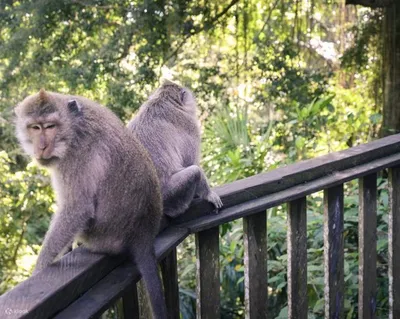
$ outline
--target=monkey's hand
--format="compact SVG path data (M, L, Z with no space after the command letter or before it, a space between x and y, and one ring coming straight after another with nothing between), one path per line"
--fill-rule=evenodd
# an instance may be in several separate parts
M214 191L210 191L208 195L206 196L206 200L212 203L215 207L215 212L218 213L220 208L223 206L222 200L220 198Z
M40 253L32 275L34 275L36 274L48 266L53 262L57 255L57 253L52 253L48 247L47 243L44 243L43 247Z
M38 273L49 265L51 265L50 264L52 260L49 258L48 257L46 261L46 259L43 255L42 252L39 256L38 260L32 273L32 275L34 275Z

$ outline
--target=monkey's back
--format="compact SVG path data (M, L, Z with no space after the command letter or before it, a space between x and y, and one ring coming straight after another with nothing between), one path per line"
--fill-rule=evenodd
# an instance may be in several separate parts
M162 202L159 181L153 164L146 150L136 138L110 110L90 100L76 96L74 98L84 106L82 110L85 121L85 125L82 129L80 140L72 146L80 149L80 156L69 159L64 163L67 167L60 165L61 175L63 170L70 170L72 166L79 167L83 174L77 174L71 178L77 179L72 184L85 186L79 191L90 198L93 193L95 210L93 218L81 238L94 250L102 251L117 252L132 241L137 236L146 236L150 239L154 239L158 231L162 212ZM63 201L74 201L74 196L83 196L71 190ZM141 234L136 231L141 229L146 230L147 234ZM117 242L119 237L122 242Z
M149 152L155 166L157 173L162 184L166 183L171 175L184 168L194 164L198 164L200 155L200 132L198 120L193 115L163 101L155 100L148 100L141 108L136 116L129 122L128 127L137 137L142 144Z

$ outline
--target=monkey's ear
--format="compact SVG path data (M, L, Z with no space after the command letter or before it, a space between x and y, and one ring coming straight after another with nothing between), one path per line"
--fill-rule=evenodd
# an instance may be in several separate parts
M185 104L185 101L187 97L187 93L185 89L183 87L180 91L180 100L182 104Z
M82 108L80 104L75 100L70 100L68 103L68 108L70 112L74 114L78 114L80 113Z

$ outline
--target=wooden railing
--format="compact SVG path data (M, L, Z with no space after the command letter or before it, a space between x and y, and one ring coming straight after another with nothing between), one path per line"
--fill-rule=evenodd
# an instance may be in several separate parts
M374 318L376 307L376 230L377 172L389 168L389 193L390 197L389 222L389 312L391 318L400 318L400 135L394 135L373 142L284 167L216 188L224 203L224 208L216 215L208 203L196 201L182 217L164 222L164 229L156 239L156 252L162 268L165 293L170 318L179 318L179 306L176 246L190 234L195 233L197 256L197 318L220 318L219 243L219 225L243 218L245 257L245 294L246 318L266 318L268 297L267 280L267 256L266 209L288 202L288 317L298 319L307 318L307 243L306 196L324 189L324 220L325 318L343 318L344 298L343 183L359 178L360 209L359 216L359 318ZM134 266L123 258L113 258L88 252L82 248L77 248L43 271L23 282L7 293L0 297L0 318L96 318L121 298L124 318L137 318L139 309L136 286L139 276Z

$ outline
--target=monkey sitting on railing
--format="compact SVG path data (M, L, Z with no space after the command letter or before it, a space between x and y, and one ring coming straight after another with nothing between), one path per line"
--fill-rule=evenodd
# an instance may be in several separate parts
M154 250L154 241L159 229L160 220L162 215L162 198L157 174L149 155L135 137L111 111L86 98L47 92L42 89L39 93L28 97L15 108L17 135L25 151L50 170L53 184L57 198L58 209L53 217L36 265L35 272L42 270L57 258L77 240L92 252L115 254L126 253L134 260L144 280L151 301L154 318L161 319L167 318L166 308Z
M128 128L132 130L149 153L155 166L161 184L161 188L164 204L164 213L170 217L177 217L186 211L195 196L197 196L210 202L214 205L217 211L223 205L219 196L209 188L206 176L199 165L200 151L200 126L196 114L196 102L192 92L170 81L164 81L161 87L154 92L150 97L140 108L138 113L128 124Z

